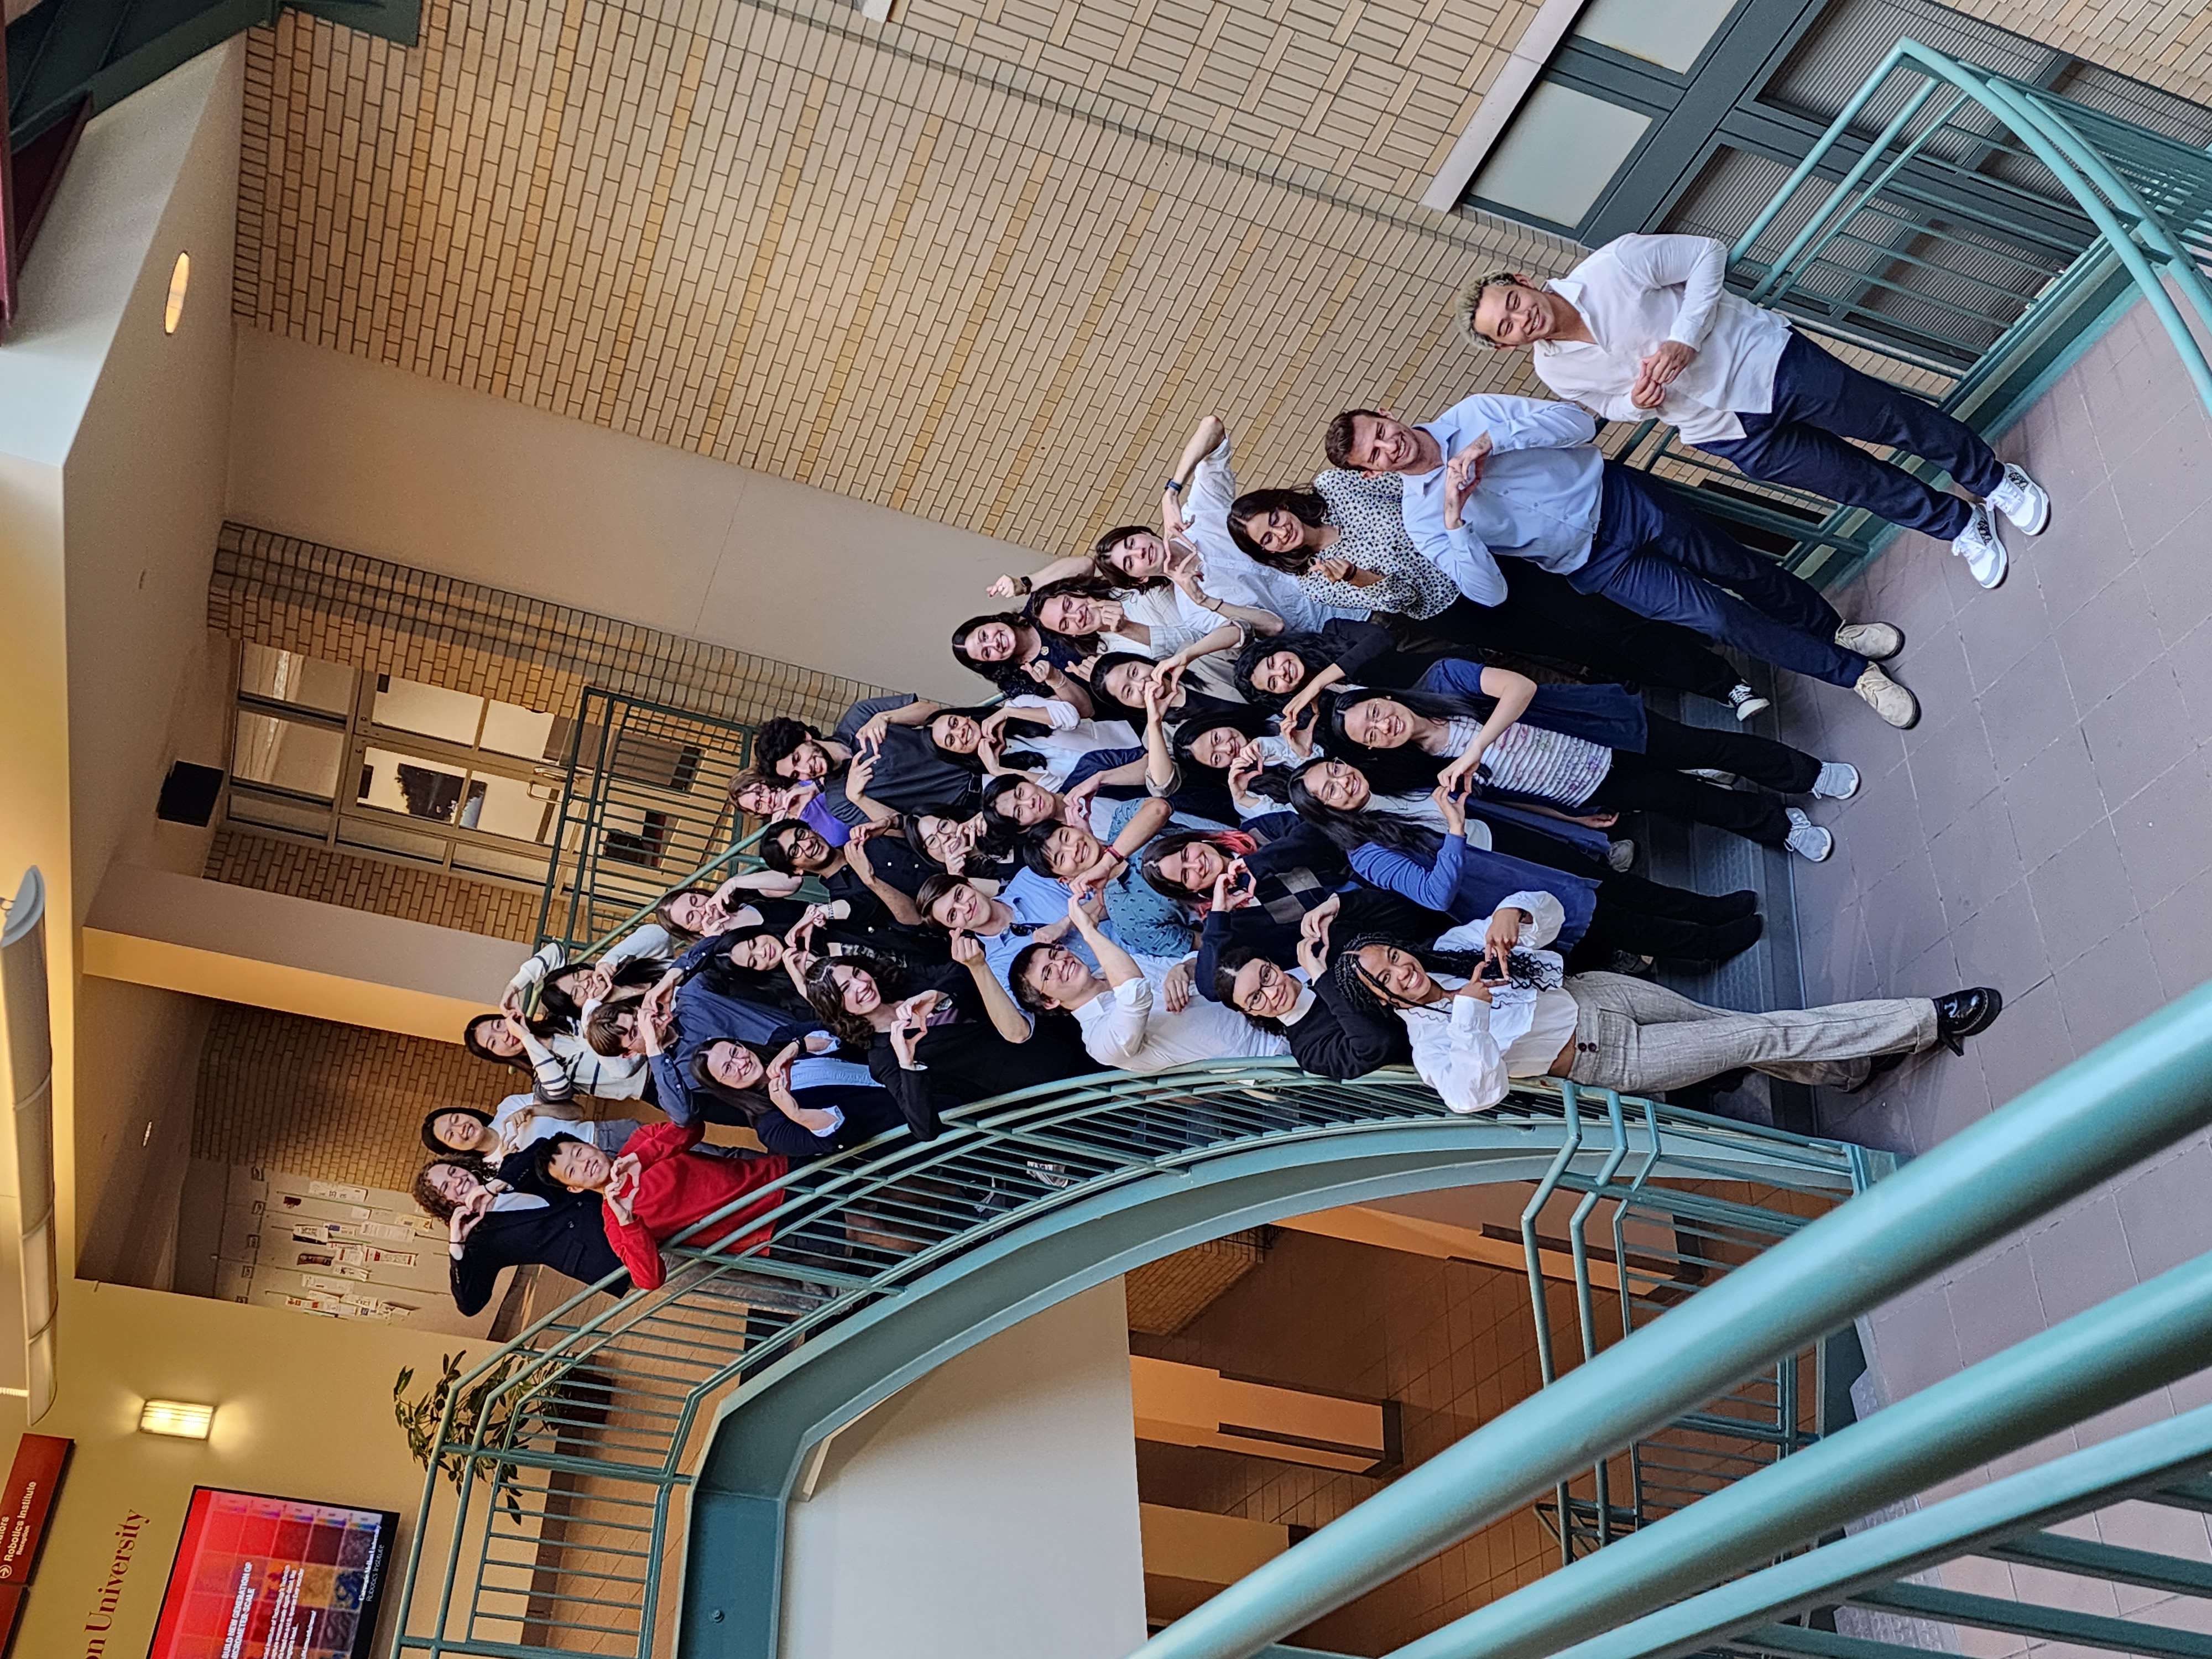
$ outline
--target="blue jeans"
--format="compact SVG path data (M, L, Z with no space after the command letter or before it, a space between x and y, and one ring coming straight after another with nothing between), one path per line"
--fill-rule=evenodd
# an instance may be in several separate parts
M1568 578L1580 591L1598 592L1639 615L1683 624L1771 665L1845 686L1853 685L1867 665L1864 658L1836 647L1832 638L1843 619L1811 585L1735 541L1705 519L1674 503L1639 472L1608 459L1603 466L1601 513L1587 562Z
M1977 432L1919 398L1855 368L1793 331L1778 362L1771 409L1766 413L1737 412L1746 436L1699 445L1755 479L1806 489L1870 511L1898 525L1948 541L1964 531L1972 512L1966 502L1844 441L1853 438L1887 445L1934 463L1974 495L1985 497L2002 480L2002 465Z

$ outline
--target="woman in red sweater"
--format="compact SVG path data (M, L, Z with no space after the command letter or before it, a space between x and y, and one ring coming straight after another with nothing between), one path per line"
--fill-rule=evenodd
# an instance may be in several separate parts
M563 1134L539 1142L537 1167L541 1177L575 1193L595 1192L604 1199L605 1235L638 1289L658 1288L665 1279L659 1245L695 1223L787 1174L790 1161L780 1156L711 1157L692 1152L703 1136L701 1124L652 1123L635 1132L620 1157L611 1160L593 1145ZM740 1240L731 1237L775 1209L787 1196L780 1188L729 1214L684 1241L688 1248L724 1243L732 1256L770 1239L770 1228L759 1225Z

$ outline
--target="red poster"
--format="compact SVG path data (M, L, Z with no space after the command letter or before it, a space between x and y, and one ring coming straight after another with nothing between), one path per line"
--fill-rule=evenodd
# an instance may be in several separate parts
M0 1490L0 1587L27 1585L34 1573L50 1512L73 1444L70 1439L27 1432L21 1436L4 1488Z
M398 1514L199 1486L192 1496L149 1659L363 1659L372 1644Z

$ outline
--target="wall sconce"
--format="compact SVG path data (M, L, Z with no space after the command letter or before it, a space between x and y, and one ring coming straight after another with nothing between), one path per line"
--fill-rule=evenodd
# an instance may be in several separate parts
M179 327L185 301L190 276L190 260L188 252L179 252L175 260L167 296L164 313L164 332L173 336Z
M142 1432L174 1437L204 1440L209 1437L215 1406L158 1400L145 1401L138 1425Z

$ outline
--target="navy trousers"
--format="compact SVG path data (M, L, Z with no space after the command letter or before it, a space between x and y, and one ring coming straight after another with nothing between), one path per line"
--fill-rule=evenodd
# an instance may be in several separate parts
M1844 686L1854 685L1867 660L1835 645L1833 636L1843 619L1812 586L1729 537L1709 521L1671 501L1640 472L1608 459L1603 466L1600 517L1587 562L1568 579L1584 592L1597 592L1641 615L1687 626L1770 664Z
M1977 496L1986 496L2002 479L2002 465L1983 439L1968 427L1917 397L1854 368L1794 331L1778 360L1771 411L1738 414L1745 437L1700 445L1754 479L1808 489L1835 501L1868 509L1898 525L1948 541L1965 530L1972 511L1966 502L1844 441L1853 438L1890 446L1934 463Z

